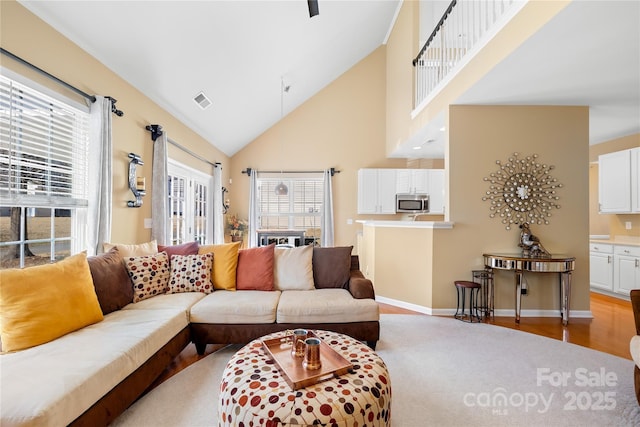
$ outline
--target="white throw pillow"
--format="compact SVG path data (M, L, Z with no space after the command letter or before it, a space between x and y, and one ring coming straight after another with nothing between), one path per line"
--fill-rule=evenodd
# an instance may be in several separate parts
M313 275L312 261L313 251L313 246L300 246L302 247L288 248L276 247L274 254L274 269L275 289L280 291L289 290L311 290L315 289Z
M152 240L152 241L140 244L131 244L111 243L103 242L103 250L105 253L110 251L113 247L117 247L122 257L135 257L142 256L153 255L159 252L157 242L156 240Z

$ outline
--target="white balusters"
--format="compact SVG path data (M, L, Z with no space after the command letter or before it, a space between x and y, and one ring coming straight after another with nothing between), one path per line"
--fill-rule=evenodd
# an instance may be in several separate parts
M458 0L453 6L434 36L428 42L414 62L415 68L415 107L419 106L451 71L480 40L483 36L513 4L515 0Z

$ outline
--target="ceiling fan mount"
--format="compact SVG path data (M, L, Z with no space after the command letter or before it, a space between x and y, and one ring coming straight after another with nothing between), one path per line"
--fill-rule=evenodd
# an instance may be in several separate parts
M311 18L319 14L318 0L307 0L308 4L309 11L310 17Z

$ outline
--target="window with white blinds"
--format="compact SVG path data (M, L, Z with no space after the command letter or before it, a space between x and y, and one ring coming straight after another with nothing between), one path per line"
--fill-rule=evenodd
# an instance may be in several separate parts
M0 75L0 203L4 205L18 204L26 206L64 206L68 207L87 206L87 161L89 130L88 124L89 118L88 112L78 110L53 98Z
M305 243L310 244L319 243L324 186L322 178L290 178L257 178L258 194L257 202L258 210L258 229L279 229L304 230L306 236L313 240ZM281 182L288 186L288 195L280 196L275 194L275 187Z
M86 223L86 208L88 204L88 170L89 114L88 108L83 110L34 88L0 74L0 268L30 265L54 261L82 249L83 239Z

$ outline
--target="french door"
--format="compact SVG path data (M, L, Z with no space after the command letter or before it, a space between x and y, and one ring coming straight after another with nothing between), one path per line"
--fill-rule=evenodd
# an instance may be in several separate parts
M169 159L168 166L168 197L170 220L170 241L173 245L196 241L200 244L211 244L213 240L213 201L212 197L213 177Z

